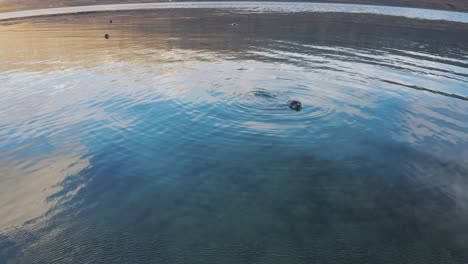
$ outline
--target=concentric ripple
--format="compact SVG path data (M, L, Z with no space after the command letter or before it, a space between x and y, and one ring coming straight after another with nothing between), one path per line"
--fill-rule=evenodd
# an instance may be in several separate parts
M269 91L265 89L256 89L243 93L235 93L226 98L222 98L222 109L218 109L213 116L223 125L232 126L242 130L247 130L251 132L277 134L284 134L284 130L302 127L311 122L318 122L318 118L325 118L332 113L332 103L323 99L318 96L313 96L297 88L288 88L289 92ZM288 100L294 100L299 98L304 106L302 110L298 112L291 110L287 104Z

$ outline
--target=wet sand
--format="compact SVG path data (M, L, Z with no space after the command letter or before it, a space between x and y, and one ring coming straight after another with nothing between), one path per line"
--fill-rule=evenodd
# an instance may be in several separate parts
M440 11L424 9L417 9L402 7L390 7L370 5L350 5L326 3L294 3L260 2L185 2L177 3L152 3L101 5L77 6L73 7L51 8L0 13L0 20L4 20L42 16L95 12L123 11L136 10L169 9L204 8L211 9L231 9L246 12L285 12L289 13L308 12L320 12L368 14L395 16L428 20L438 20L455 22L468 23L468 13Z
M86 0L64 0L60 1L54 0L5 0L0 2L0 12L4 12L34 9L40 9L54 7L84 6L88 5L107 4L143 3L166 2L168 1L148 0L104 0L100 1ZM321 1L307 0L301 2L313 2L336 3L361 4L383 5L392 6L412 7L454 11L468 11L468 1L462 0L319 0Z

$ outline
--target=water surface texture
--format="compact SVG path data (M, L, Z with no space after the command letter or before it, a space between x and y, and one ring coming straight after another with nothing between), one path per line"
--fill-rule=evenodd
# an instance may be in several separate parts
M394 263L425 264L468 263L468 35L468 26L464 24L382 16L339 13L295 13L241 12L210 8L115 12L61 16L4 22L0 24L0 238L0 263L289 263ZM298 112L288 109L287 100L300 100L304 108Z

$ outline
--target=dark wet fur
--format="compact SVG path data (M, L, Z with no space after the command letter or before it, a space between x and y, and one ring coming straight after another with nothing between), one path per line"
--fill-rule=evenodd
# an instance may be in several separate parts
M294 100L292 100L287 102L288 105L292 110L299 111L302 109L302 103L300 101Z
M254 94L257 97L269 98L273 98L277 97L275 95L265 91L255 91Z
M277 96L266 91L255 91L254 94L257 97L268 99L275 99L276 97ZM299 111L302 109L302 103L299 101L295 100L291 100L287 102L287 104L292 110Z

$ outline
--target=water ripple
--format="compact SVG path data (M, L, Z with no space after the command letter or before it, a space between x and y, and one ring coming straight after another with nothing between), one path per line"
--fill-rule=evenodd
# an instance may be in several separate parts
M417 20L398 20L386 25L387 17L374 17L341 15L326 13L297 13L229 12L217 9L170 9L47 17L0 25L0 252L0 262L35 263L109 263L219 263L390 263L441 264L464 263L467 258L468 189L468 91L467 38L466 29L458 24L440 31L440 21L424 22ZM296 112L286 105L289 100L300 100L304 108ZM111 39L103 38L103 32L110 32Z

